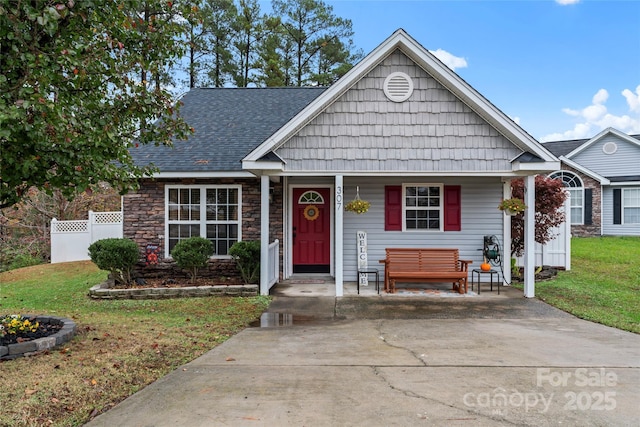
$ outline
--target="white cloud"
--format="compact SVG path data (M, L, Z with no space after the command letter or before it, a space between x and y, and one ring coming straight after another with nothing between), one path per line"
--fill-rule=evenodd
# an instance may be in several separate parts
M457 57L450 53L442 49L438 49L430 52L451 69L455 71L458 68L466 68L468 65L465 59L461 57Z
M576 110L574 110L567 108L562 109L562 110L565 114L573 116L578 116L580 115L580 111Z
M635 94L628 89L623 89L622 94L626 99L628 104L631 111L634 112L640 113L640 85L636 87Z
M557 3L561 5L567 5L576 4L580 2L580 0L555 0L556 2Z
M604 116L607 112L606 106L599 104L593 104L583 109L581 115L589 122L593 122L598 120Z
M592 99L593 104L601 104L606 102L609 96L608 92L604 89L600 89L594 96Z
M638 86L635 93L628 89L624 89L620 94L626 99L629 110L627 114L619 115L615 115L609 112L605 104L609 98L609 93L604 89L598 90L592 99L592 104L579 110L568 108L561 109L564 113L581 121L575 124L573 129L562 132L550 134L540 138L541 142L575 139L589 138L601 131L607 128L611 127L625 133L632 134L640 133L640 86Z

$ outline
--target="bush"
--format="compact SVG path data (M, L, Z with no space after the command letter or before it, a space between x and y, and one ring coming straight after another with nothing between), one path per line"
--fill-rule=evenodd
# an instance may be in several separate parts
M118 238L110 238L97 241L89 246L89 255L91 259L101 270L105 270L110 272L112 277L116 283L120 283L126 285L130 285L132 281L132 275L133 269L140 257L138 247L136 243L130 239Z
M197 273L200 268L206 267L210 257L214 254L214 247L211 241L202 237L192 237L178 242L172 250L171 255L181 269L187 270L190 276L192 284L196 282Z
M240 241L233 244L228 253L235 259L238 269L245 284L254 284L258 282L260 274L260 241Z
M40 257L34 256L30 254L26 254L22 253L23 254L16 254L10 261L8 265L7 270L12 270L31 266L38 265L43 263L43 259ZM0 272L4 269L0 268Z

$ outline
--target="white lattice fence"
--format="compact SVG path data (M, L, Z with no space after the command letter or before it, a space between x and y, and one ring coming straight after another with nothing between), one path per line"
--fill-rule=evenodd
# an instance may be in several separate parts
M71 261L86 260L90 259L88 253L88 248L90 244L98 240L109 238L123 238L123 217L122 212L97 212L89 211L89 220L58 221L55 217L51 223L51 263L67 262Z

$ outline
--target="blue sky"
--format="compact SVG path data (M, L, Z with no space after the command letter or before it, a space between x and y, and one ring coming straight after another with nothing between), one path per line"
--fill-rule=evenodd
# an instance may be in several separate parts
M324 0L332 7L335 15L353 21L354 43L367 54L400 27L430 51L441 51L438 55L466 81L532 135L541 141L567 139L590 138L609 126L630 134L640 134L640 1L539 0L513 1L353 0Z

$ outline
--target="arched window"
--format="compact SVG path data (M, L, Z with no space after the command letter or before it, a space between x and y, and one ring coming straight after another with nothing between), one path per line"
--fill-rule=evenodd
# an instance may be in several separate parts
M323 204L325 203L323 198L321 194L315 191L310 190L306 192L301 195L298 201L298 204Z
M580 225L584 224L584 190L583 183L579 176L569 171L563 170L551 173L549 177L553 179L560 179L569 192L571 205L570 220L572 225Z

